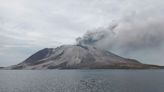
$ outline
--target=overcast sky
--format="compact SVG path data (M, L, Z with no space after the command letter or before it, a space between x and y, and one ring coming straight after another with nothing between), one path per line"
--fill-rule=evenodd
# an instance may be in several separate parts
M152 19L162 20L164 15L164 4L163 0L0 0L0 66L6 66L16 64L21 62L34 53L39 50L46 47L55 47L64 44L75 44L75 39L80 36L84 35L88 30L93 30L100 27L107 27L113 23L124 20L128 21L130 19L128 18L137 20L139 19L143 21L146 18ZM164 64L164 62L160 61L153 62L153 63L160 64ZM146 63L152 63L151 61L145 60ZM144 56L140 56L139 60L144 58ZM145 52L140 54L143 55ZM139 54L141 52L136 52Z

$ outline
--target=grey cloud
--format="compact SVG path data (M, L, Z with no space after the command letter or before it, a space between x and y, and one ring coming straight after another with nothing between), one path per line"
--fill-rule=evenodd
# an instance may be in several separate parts
M162 57L158 57L160 56L163 54L164 54L163 50L164 50L163 46L164 44L164 25L163 27L164 22L164 18L153 16L153 18L142 19L138 18L139 19L132 19L135 17L129 17L128 22L126 18L115 24L107 28L104 28L96 29L96 31L89 32L85 34L82 38L78 38L77 44L86 45L90 45L101 48L109 50L119 54L123 56L130 57L128 58L133 57L146 62L147 63L153 63L155 64L159 62L162 64L164 64L164 62L162 62ZM145 56L144 58L142 57ZM153 58L152 56L153 54Z

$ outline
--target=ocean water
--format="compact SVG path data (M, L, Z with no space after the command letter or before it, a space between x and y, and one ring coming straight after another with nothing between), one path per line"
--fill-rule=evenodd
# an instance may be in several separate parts
M112 70L108 69L110 70L1 70L0 73L0 92L164 92L164 70Z

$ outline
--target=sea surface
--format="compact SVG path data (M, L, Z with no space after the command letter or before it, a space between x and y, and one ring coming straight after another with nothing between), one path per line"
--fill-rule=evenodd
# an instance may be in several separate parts
M0 70L0 92L164 92L164 70L114 70L111 69L107 70Z

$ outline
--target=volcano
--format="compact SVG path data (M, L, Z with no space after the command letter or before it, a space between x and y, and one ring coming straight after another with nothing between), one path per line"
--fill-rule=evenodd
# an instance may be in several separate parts
M6 69L39 69L37 70L46 69L153 69L151 68L156 69L161 68L160 66L144 64L138 61L137 60L124 58L108 51L94 47L90 46L74 45L62 45L62 46L55 48L46 48L39 51L34 54L28 58L24 61L16 65L11 66Z

